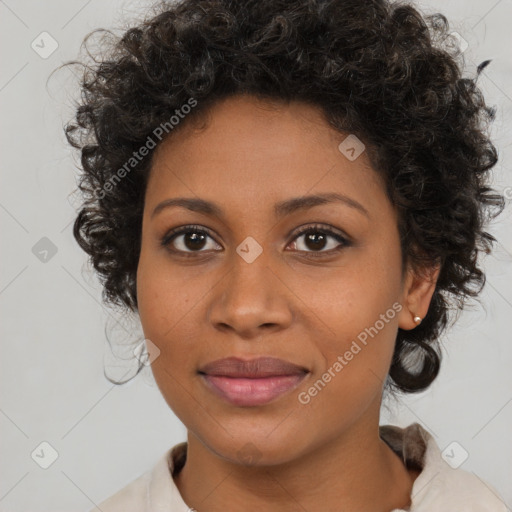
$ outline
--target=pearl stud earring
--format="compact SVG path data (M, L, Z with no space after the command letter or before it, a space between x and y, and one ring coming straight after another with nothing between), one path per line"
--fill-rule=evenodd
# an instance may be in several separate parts
M422 320L422 318L418 316L414 316L414 319L413 319L415 323L420 324Z

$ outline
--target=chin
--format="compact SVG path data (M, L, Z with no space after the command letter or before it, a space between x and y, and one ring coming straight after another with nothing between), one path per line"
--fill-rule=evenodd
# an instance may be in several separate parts
M289 462L298 456L300 449L298 445L300 440L296 436L284 431L278 435L276 429L272 434L268 435L279 422L276 422L273 428L262 428L258 430L244 429L239 432L234 432L227 429L228 433L222 429L221 437L211 438L211 433L201 438L202 443L218 456L232 463L252 467L273 466Z

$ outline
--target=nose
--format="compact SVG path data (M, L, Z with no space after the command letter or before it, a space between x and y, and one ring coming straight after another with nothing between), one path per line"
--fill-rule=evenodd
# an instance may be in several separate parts
M275 265L271 268L263 252L255 261L248 263L235 252L230 263L230 269L212 290L210 307L208 312L209 320L215 329L227 332L232 331L236 333L238 337L246 339L257 338L265 332L272 332L284 329L291 324L293 317L292 307L290 297L291 293L286 284L279 275Z

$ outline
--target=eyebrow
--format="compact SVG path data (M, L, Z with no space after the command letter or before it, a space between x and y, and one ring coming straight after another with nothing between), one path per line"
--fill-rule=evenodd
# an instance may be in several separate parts
M336 193L325 193L293 198L274 204L274 213L277 218L292 214L297 211L304 210L320 205L339 202L357 210L369 218L370 216L367 210L362 204L347 196ZM215 203L199 198L191 198L180 197L176 198L170 198L163 201L156 206L151 215L152 218L164 209L172 207L182 207L194 212L196 212L211 216L224 217L224 213L220 206Z

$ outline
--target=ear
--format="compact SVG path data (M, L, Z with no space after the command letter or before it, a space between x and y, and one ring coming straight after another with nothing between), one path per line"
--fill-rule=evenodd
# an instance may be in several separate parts
M419 269L414 269L409 266L402 290L402 298L401 303L403 307L399 314L398 319L399 327L405 330L411 330L418 326L420 322L414 320L415 316L424 319L427 314L433 293L434 293L441 266L424 267Z

